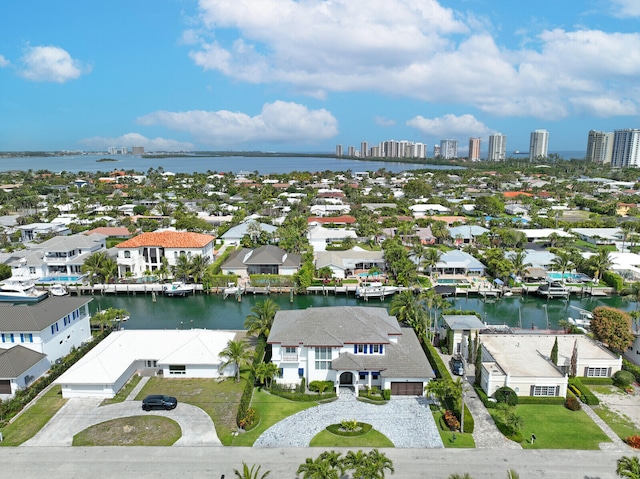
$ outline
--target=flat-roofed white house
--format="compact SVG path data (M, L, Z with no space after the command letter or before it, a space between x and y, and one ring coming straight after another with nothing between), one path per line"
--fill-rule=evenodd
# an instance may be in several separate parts
M349 250L345 251L319 251L316 255L316 269L320 269L327 266L331 268L333 277L342 279L354 275L357 271L362 272L366 271L374 267L376 267L383 271L386 269L386 262L383 251L364 251Z
M450 208L439 204L417 204L409 206L409 208L415 218L423 218L429 215L434 214L446 214L451 212Z
M315 307L302 310L277 311L267 342L272 346L272 362L278 366L280 373L277 383L296 385L304 378L307 384L317 380L333 382L338 394L341 387L348 387L356 390L374 387L391 390L393 395L424 395L424 387L435 375L412 328L401 327L396 318L389 315L385 308L371 307Z
M0 347L0 400L5 400L13 397L18 390L26 389L33 381L43 375L50 368L45 354L40 353L20 345L18 345L7 349Z
M195 329L191 330L123 330L113 332L56 380L55 384L61 385L63 398L80 397L93 397L112 398L137 371L160 374L164 377L183 378L214 378L235 376L235 366L220 367L225 361L219 356L230 340L236 340L244 332Z
M331 244L342 243L345 238L351 238L357 240L358 236L355 230L350 228L326 228L320 224L309 224L307 234L310 243L313 248L314 252L326 251L326 247Z
M144 233L121 243L116 246L117 252L118 276L123 277L130 273L135 277L143 277L146 271L154 272L162 266L162 258L166 258L169 266L175 266L179 256L184 255L191 258L198 255L213 260L214 256L214 246L215 236L191 232L161 231L163 232L150 232Z
M292 253L288 253L284 250L274 245L266 245L253 249L243 248L232 253L221 267L222 274L234 274L242 277L246 277L253 274L271 274L291 276L295 274L299 269L301 265L301 255Z
M577 358L576 377L610 377L622 367L622 358L615 355L592 339L584 335L512 334L481 334L480 339L482 347L482 360L481 387L490 397L498 389L505 386L510 387L520 396L566 396L571 359L575 343L577 348ZM558 339L558 362L554 365L549 358L556 338Z

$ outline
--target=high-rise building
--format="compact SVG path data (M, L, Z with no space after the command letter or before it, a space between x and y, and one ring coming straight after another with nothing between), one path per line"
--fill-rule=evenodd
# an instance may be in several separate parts
M636 167L640 166L640 129L624 129L622 130L616 130L614 133L613 147L611 165L614 167Z
M585 159L592 162L604 164L611 164L614 140L614 132L606 132L590 130L588 134L588 139L587 150Z
M413 144L412 145L411 156L412 158L416 158L425 159L426 157L427 145L423 143L418 142Z
M458 157L458 140L452 139L444 139L446 140L441 140L440 145L440 156L445 159L453 159Z
M368 156L369 154L368 142L367 141L363 141L361 142L360 157L362 157L363 158Z
M108 154L113 155L117 154L118 151L116 147L109 147L108 150Z
M433 150L433 158L438 158L441 156L440 153L440 145L434 145Z
M379 158L383 156L382 155L380 151L380 146L372 146L371 149L370 156L375 158Z
M120 148L120 152L123 156L124 155L128 154L128 150L127 147L122 147Z
M469 138L469 146L468 159L471 161L479 161L480 157L481 138Z
M343 147L341 144L337 144L339 145L336 145L336 156L341 157L343 156Z
M354 157L355 155L355 147L353 146L349 146L348 149L348 156L350 157Z
M137 155L143 155L145 152L145 150L143 146L133 146L132 149L132 154Z
M541 157L548 157L548 141L549 135L548 131L543 129L539 129L532 132L530 137L529 160L532 160Z
M487 159L490 161L504 161L506 158L506 136L500 133L496 133L489 136L488 153Z

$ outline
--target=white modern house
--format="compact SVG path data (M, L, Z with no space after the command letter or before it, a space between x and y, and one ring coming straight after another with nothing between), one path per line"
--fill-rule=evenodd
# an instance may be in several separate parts
M475 335L486 328L482 321L476 315L443 315L444 324L439 333L439 337L442 342L449 335L453 343L449 345L449 350L451 354L461 354L468 362L468 347L469 341L475 341Z
M315 265L317 270L328 266L332 271L332 277L337 278L344 279L349 276L356 274L356 272L364 272L374 267L378 268L383 272L386 267L386 262L383 251L366 251L349 250L345 251L320 251L316 253L316 258Z
M329 245L342 243L346 238L351 238L356 241L358 237L355 230L350 228L326 228L320 224L312 223L314 224L309 224L307 234L310 243L313 248L314 252L319 252L326 251L326 247Z
M280 373L277 383L296 385L304 378L307 384L317 380L333 382L338 394L341 387L347 387L355 390L376 387L382 390L390 389L393 395L424 395L424 386L435 376L413 330L407 327L401 327L396 318L389 315L385 308L367 307L325 307L277 312L267 342L272 345L272 362L278 366Z
M144 233L121 243L116 246L117 252L118 276L123 277L130 273L135 277L142 277L146 271L154 272L162 266L162 259L166 258L169 267L175 266L179 256L184 255L190 258L199 255L205 258L214 259L214 246L215 236L191 232L162 231Z
M301 265L301 255L290 253L274 245L266 245L254 249L244 248L238 250L231 254L221 267L222 273L236 275L242 277L247 277L253 274L270 274L290 276L294 275L299 269Z
M63 398L80 397L91 397L112 398L136 372L158 375L168 378L218 378L234 376L237 370L231 365L221 368L225 360L219 356L230 340L237 340L239 332L214 330L193 329L189 330L123 330L113 332L56 380L55 384L61 385Z
M240 245L241 241L244 236L254 234L259 231L272 235L276 233L277 227L266 223L259 223L254 220L249 220L232 227L220 237L226 244L236 246Z
M17 389L24 388L47 371L55 361L69 354L73 348L77 348L91 339L88 305L92 299L80 297L52 297L33 305L0 304L0 395L13 395Z
M505 386L510 387L520 396L566 396L568 376L571 371L571 359L575 347L577 351L576 377L610 377L622 367L622 358L615 355L592 339L585 335L513 334L481 334L480 339L482 347L482 359L481 388L490 396L499 388ZM551 361L550 356L556 337L558 341L558 360L556 365Z

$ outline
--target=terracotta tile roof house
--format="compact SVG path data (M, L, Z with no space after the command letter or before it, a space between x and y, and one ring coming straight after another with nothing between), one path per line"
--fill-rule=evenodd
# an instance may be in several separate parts
M314 222L326 224L351 224L356 223L356 218L352 216L348 215L340 215L342 216L330 217L320 217L314 216L307 219L308 223L312 223Z
M277 312L267 342L272 345L272 360L280 370L279 383L299 384L303 377L307 383L317 380L332 381L337 391L342 387L361 389L375 386L381 389L390 389L393 395L424 395L424 386L435 376L413 330L400 325L394 316L390 316L385 308L369 307L341 307L312 308Z
M107 237L128 237L132 236L128 229L124 227L99 227L88 231L83 232L84 235L90 235L95 233L104 235Z
M174 266L178 257L183 254L190 258L199 255L214 260L214 243L215 237L211 235L189 232L164 231L143 233L116 246L118 253L117 261L118 265L118 276L122 277L130 273L135 277L142 277L147 270L152 273L162 266L162 258L166 258L169 266Z

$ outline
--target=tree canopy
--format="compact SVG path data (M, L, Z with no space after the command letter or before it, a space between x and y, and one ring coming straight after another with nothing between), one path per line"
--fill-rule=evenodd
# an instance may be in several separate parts
M591 321L590 328L593 333L595 339L605 343L608 347L617 352L621 353L627 349L632 343L634 338L631 328L631 316L627 313L621 310L611 307L601 306L594 309L592 313L594 318Z

